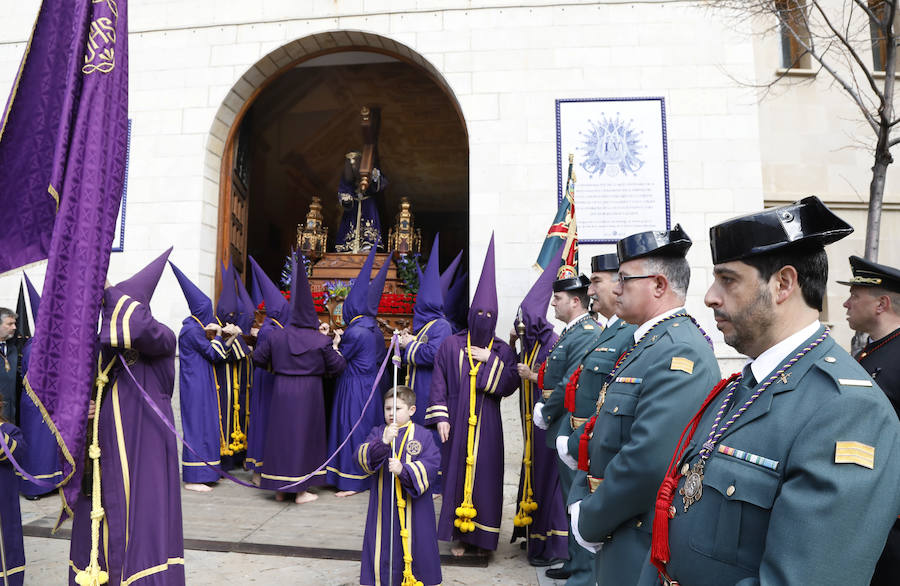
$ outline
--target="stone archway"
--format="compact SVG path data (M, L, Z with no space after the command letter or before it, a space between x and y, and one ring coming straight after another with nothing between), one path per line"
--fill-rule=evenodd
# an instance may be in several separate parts
M248 234L251 230L249 185L242 181L244 172L238 151L239 137L244 122L258 100L269 90L285 84L298 69L326 59L335 63L362 52L380 58L373 61L390 62L395 70L409 69L425 79L446 102L446 107L455 117L457 142L461 142L464 160L457 166L455 175L462 176L462 184L456 183L452 195L445 195L443 199L454 200L465 209L464 229L453 229L462 247L468 242L468 138L461 110L452 90L434 66L410 48L383 36L357 31L332 31L309 36L280 47L256 63L236 82L223 101L215 117L208 141L204 188L204 200L207 204L218 203L218 217L216 243L216 273L218 277L221 260L232 258L243 273L243 262L247 253ZM394 209L388 206L387 216L382 219L385 235L393 220ZM438 208L432 211L437 225L447 217L446 211ZM393 161L394 171L405 171L410 161ZM450 260L443 257L456 251L448 249L442 256L442 265ZM332 192L321 193L323 200L336 195ZM382 162L390 180L390 163ZM426 234L425 244L430 244L432 234ZM396 199L409 193L396 193ZM420 185L408 188L422 190Z

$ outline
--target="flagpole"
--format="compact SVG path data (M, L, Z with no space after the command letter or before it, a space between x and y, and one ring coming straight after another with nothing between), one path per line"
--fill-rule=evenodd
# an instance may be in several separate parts
M394 330L391 347L394 354L392 358L393 370L393 392L392 415L392 424L396 424L396 406L397 392L398 372L400 364L400 358L397 352L398 340L399 331ZM391 478L391 517L390 532L389 569L390 573L389 586L393 586L393 565L394 543L394 512L396 504L396 483L394 478ZM391 440L391 457L395 457L395 447L396 437Z

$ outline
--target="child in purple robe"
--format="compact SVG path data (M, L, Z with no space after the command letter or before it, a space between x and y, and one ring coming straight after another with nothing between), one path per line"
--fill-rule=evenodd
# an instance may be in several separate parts
M11 586L21 586L24 581L25 559L19 496L19 480L12 465L8 460L4 451L0 450L0 545L4 554L0 559L0 584ZM0 415L0 441L5 443L9 452L18 458L22 455L24 442L21 431L13 424L6 421ZM2 406L2 398L0 398L0 406Z
M357 452L359 466L372 482L362 554L360 585L421 583L427 586L440 584L442 580L432 497L432 485L436 478L440 461L440 453L429 430L412 422L411 418L416 410L416 395L409 387L397 386L395 401L393 388L384 395L384 424L374 428Z

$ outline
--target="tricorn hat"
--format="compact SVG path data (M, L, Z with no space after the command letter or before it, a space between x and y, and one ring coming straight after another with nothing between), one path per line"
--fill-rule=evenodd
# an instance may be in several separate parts
M617 257L620 264L630 260L651 256L684 258L693 242L680 225L676 224L670 231L648 231L635 234L625 237L617 242Z
M590 280L584 275L580 275L575 278L569 278L554 280L552 289L554 293L566 291L573 291L586 290L590 284Z
M853 286L876 287L882 288L889 291L900 292L900 270L895 268L873 262L855 255L850 257L849 261L852 269L853 277L846 281L836 281L840 284Z
M619 267L618 255L614 253L609 253L605 254L597 255L591 258L591 272L600 272L617 271Z
M734 218L712 227L710 231L710 245L714 264L730 262L776 251L789 246L806 245L821 247L841 239L853 232L853 228L829 209L818 197L811 196L794 203Z

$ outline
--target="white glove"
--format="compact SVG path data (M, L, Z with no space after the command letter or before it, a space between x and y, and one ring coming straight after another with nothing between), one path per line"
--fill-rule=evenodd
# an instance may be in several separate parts
M543 430L547 430L548 424L544 419L542 415L542 409L544 405L542 402L539 402L534 405L533 410L532 419L535 425L539 428Z
M577 543L585 549L595 554L599 552L602 548L603 544L601 543L587 542L580 534L578 528L581 501L578 501L569 506L569 511L571 519L571 529L573 536Z
M558 436L556 439L556 449L561 461L572 470L577 470L578 464L576 460L569 455L568 450L568 436Z

